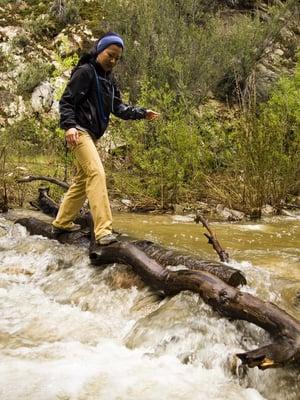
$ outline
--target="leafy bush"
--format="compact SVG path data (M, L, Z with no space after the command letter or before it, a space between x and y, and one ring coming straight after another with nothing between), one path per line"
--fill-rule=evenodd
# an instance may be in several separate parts
M79 11L81 2L80 0L70 1L72 0L54 0L50 8L50 14L53 18L64 26L67 25L77 23L80 21L80 15Z
M17 121L12 125L8 126L5 131L8 138L10 138L14 149L13 153L16 154L32 155L37 154L37 155L46 154L55 154L59 155L64 153L64 132L58 128L58 122L56 118L45 117L42 119L38 119L31 116L27 116L22 119Z
M119 129L115 134L122 136L127 145L127 151L122 169L126 168L129 173L126 185L122 185L127 195L141 196L158 200L162 209L180 201L193 198L200 191L201 175L200 162L202 154L201 148L201 141L195 125L189 123L182 105L176 104L176 95L167 87L156 89L149 84L144 84L140 101L143 104L149 104L159 110L163 110L162 118L154 123L143 121L133 124L128 128L123 130L123 123L119 123ZM134 193L130 192L134 187ZM139 182L137 185L137 177Z
M16 178L25 175L45 175L57 177L60 179L68 179L70 174L71 166L70 153L66 154L64 146L64 142L57 130L57 124L51 120L39 122L33 119L24 119L0 132L0 210L6 206L12 207L16 206L22 206L26 200L36 198L37 192L37 188L42 184L38 181L29 185L16 183ZM54 184L50 193L57 202L61 198L62 192ZM38 136L38 143L34 142ZM52 126L54 130L49 130Z
M59 33L60 29L60 28L55 21L50 15L46 14L41 14L30 20L29 24L29 28L32 33L40 40L54 37Z
M291 78L285 77L281 79L268 102L260 106L258 116L256 108L245 113L235 122L235 131L232 136L232 143L233 155L231 161L223 176L219 175L212 180L209 176L207 182L213 196L233 207L240 208L249 212L254 209L260 208L265 204L270 204L278 208L286 201L289 195L299 188L300 174L300 68L298 64L295 76Z
M151 79L157 88L168 84L178 97L183 97L187 101L197 104L213 94L219 98L224 99L235 97L237 84L243 90L247 84L247 79L253 70L265 49L276 36L285 22L281 17L290 5L282 5L270 9L270 14L266 23L260 16L259 12L247 15L237 13L222 19L215 10L223 8L222 2L216 1L202 1L204 2L166 0L162 2L158 0L144 0L125 2L118 2L107 0L102 4L106 14L101 24L103 30L115 30L124 35L126 39L126 48L123 65L120 66L120 79L123 85L131 88L131 100L135 102L139 95L140 83L144 78Z
M32 63L26 66L22 72L19 76L17 80L17 90L19 94L27 96L31 94L35 87L48 78L53 69L52 64L46 63L36 62L38 63Z
M13 46L15 46L21 48L25 48L30 44L30 40L27 35L23 34L22 35L18 35L14 37L13 42Z
M29 25L31 32L41 40L54 37L66 26L80 22L80 8L81 0L72 1L68 0L55 0L50 3L40 3L36 5L32 9Z
M175 93L167 86L157 89L151 83L143 84L140 104L146 104L155 109L162 111L162 118L154 123L143 121L129 125L119 121L112 134L123 138L127 146L125 151L120 149L119 160L123 154L123 161L114 172L116 190L138 199L151 199L160 203L162 208L178 202L199 200L204 197L210 197L231 207L251 213L265 204L270 204L279 208L291 193L295 192L300 186L300 71L299 66L295 76L282 78L267 103L247 110L230 110L216 102L210 102L199 110L186 109L184 103L178 100Z
M6 5L10 3L15 3L18 1L16 0L0 0L0 6L2 6Z

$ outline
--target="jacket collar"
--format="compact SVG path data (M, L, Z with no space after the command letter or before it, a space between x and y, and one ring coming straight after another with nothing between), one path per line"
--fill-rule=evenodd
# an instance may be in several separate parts
M95 68L98 74L102 77L107 79L110 78L111 74L111 72L108 72L104 71L100 64L97 62L95 61L97 60L92 60L91 63Z

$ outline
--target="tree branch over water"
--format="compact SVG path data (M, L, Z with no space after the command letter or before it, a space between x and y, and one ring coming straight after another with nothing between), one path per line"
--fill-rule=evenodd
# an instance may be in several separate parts
M212 245L214 249L217 253L219 255L220 261L224 262L228 262L229 260L229 254L223 249L218 240L213 232L210 228L207 221L205 220L203 216L198 213L197 214L195 218L195 222L197 223L201 222L203 226L207 229L208 233L209 234L205 233L204 234L208 239L208 243Z

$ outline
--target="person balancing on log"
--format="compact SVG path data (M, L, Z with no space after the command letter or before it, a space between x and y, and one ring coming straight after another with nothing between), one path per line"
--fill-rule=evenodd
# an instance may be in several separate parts
M117 237L112 231L112 215L107 190L105 172L96 147L96 142L104 133L107 128L111 113L124 120L133 120L146 119L151 121L159 118L159 113L148 109L124 104L113 76L112 71L121 58L124 48L124 41L118 33L108 32L99 39L96 45L89 53L82 56L77 65L72 72L70 79L59 103L60 117L60 127L65 130L65 136L67 144L72 150L75 160L77 171L72 184L66 194L59 209L56 219L52 223L53 235L79 230L80 226L73 223L86 198L88 199L94 227L95 240L93 246L93 251L97 250L97 246L105 246L117 241Z

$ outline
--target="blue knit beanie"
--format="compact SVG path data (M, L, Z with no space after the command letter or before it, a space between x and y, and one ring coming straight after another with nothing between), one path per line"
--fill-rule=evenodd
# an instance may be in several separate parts
M102 37L98 42L96 48L96 53L99 54L109 46L113 44L117 45L123 48L124 50L124 42L122 38L117 34L112 32Z

